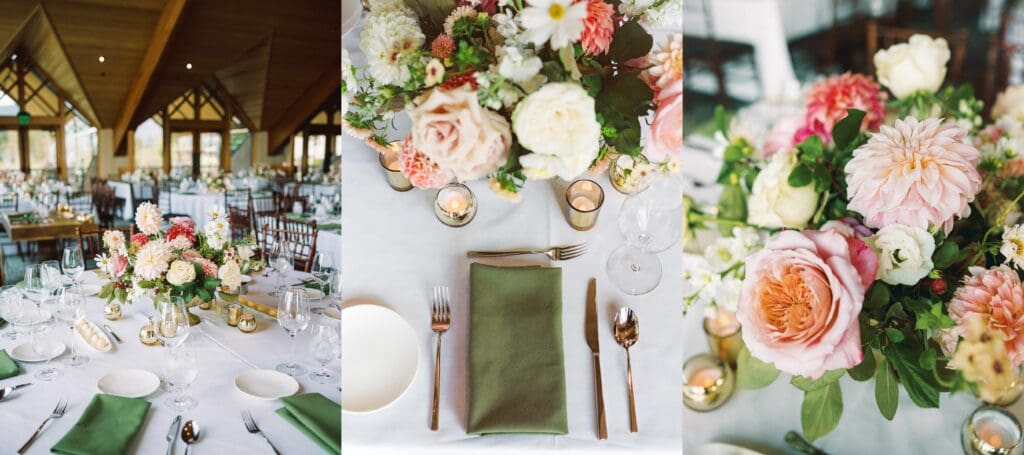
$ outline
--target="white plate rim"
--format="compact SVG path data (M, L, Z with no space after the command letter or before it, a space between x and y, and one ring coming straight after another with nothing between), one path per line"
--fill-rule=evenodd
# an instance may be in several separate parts
M248 397L254 398L267 401L271 401L290 396L298 393L300 386L297 380L293 377L275 370L269 369L250 369L239 374L235 377L233 382L236 389ZM245 376L251 376L257 374L269 374L278 375L281 379L286 379L290 381L289 385L292 392L285 395L270 397L257 395L245 390L238 382Z
M345 400L342 398L342 411L344 414L361 415L372 414L386 409L398 401L408 393L419 374L420 367L422 363L421 359L422 351L419 341L415 342L416 350L416 364L414 367L413 373L403 390L390 401L374 409L362 411L356 411L345 408ZM367 307L379 311L384 311L392 313L398 317L404 323L404 327L411 331L413 338L418 340L419 337L410 323L398 312L388 307L372 303L364 303L347 306L342 305L342 316L341 321L345 320L344 314L348 309ZM343 327L342 332L342 340L344 338L345 331ZM344 342L341 349L344 351ZM343 352L342 357L345 357Z
M147 370L137 369L121 369L107 373L100 377L96 384L97 390L102 393L128 398L142 398L151 395L159 390L161 382L159 377L155 374ZM115 393L109 390L104 390L101 386L104 380L115 375L137 375L131 378L138 380L140 376L144 376L148 380L156 382L149 391L143 394L132 395Z
M48 359L36 357L29 358L21 357L18 353L18 349L27 349L30 351L34 352L30 345L32 341L27 341L17 345L8 352L9 356L15 361L27 363L42 363L47 361ZM61 347L60 352L53 357L54 358L58 357L64 353L67 349L67 345L61 341ZM29 346L26 348L23 346Z
M92 326L94 332L107 341L107 349L101 349L93 345L87 340L84 337L79 331L77 325L76 326L74 331L78 338L84 342L88 346L95 351L100 352L108 352L112 349L113 343L112 341L100 327L99 325L87 319L83 319L82 321Z

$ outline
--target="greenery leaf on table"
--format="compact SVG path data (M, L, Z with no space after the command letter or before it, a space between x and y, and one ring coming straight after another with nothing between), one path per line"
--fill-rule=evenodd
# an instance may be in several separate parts
M793 449L801 453L808 455L827 455L827 453L814 446L800 435L800 434L794 431L788 431L784 438L785 442Z
M745 346L739 353L737 361L737 387L745 389L755 389L764 387L772 383L779 376L780 372L773 364L764 362L752 356Z
M838 380L826 384L819 388L806 392L801 407L801 420L803 435L812 442L820 437L829 433L837 426L843 411L842 396Z
M890 367L887 360L883 359L878 366L876 377L875 392L876 403L882 416L891 421L894 417L897 411L899 396L898 383L895 374Z
M801 390L807 392L819 389L829 384L830 383L838 381L846 372L845 368L826 371L821 377L814 379L803 376L793 376L791 380L792 385Z

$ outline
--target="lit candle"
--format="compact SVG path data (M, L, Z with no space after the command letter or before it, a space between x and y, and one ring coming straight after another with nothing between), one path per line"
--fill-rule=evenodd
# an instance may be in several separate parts
M566 190L567 212L568 222L572 228L583 231L591 229L595 225L599 211L604 199L603 189L593 181L584 179L573 182Z
M471 190L466 186L460 183L450 183L437 192L435 197L434 208L435 214L440 221L446 225L452 227L460 227L469 223L474 217L476 213L476 200Z
M379 161L385 172L388 183L394 190L402 192L412 189L413 185L401 171L401 163L398 154L398 148L400 143L394 142L389 145L386 152L380 154Z
M468 199L464 194L457 192L451 192L447 194L446 199L443 203L444 208L454 216L459 216L463 215L468 207Z
M741 327L735 312L730 311L716 307L713 313L706 316L703 325L711 352L716 355L731 366L735 367L739 353L744 346L742 338Z
M1022 431L1019 421L1012 415L1002 408L986 405L975 410L965 422L962 432L963 447L968 454L989 455L999 455L1020 454L1024 449L1022 445Z
M735 386L735 378L730 367L711 354L704 353L695 356L686 361L683 367L684 379L683 396L685 406L697 411L710 411L722 405L730 398Z

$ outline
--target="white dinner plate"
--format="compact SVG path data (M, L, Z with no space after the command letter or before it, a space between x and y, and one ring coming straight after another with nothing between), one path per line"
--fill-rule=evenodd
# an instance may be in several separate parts
M362 14L362 5L360 0L342 0L342 16L341 33L342 38L356 26L360 19Z
M21 344L9 351L9 356L16 361L31 363L40 362L44 362L48 359L43 356L39 356L34 350L30 341ZM52 359L60 355L65 351L66 347L62 342L57 350L55 350Z
M394 311L378 305L360 304L342 309L342 358L345 366L342 370L342 409L351 413L369 413L383 408L400 398L412 383L419 365L420 349L416 333L407 321Z
M134 369L127 369L109 373L100 378L97 384L97 389L102 393L129 398L141 398L150 395L159 389L160 385L160 380L158 376L146 370Z
M88 297L98 295L101 290L101 286L93 284L81 284L80 287L84 296Z
M706 444L696 449L693 453L693 455L763 455L759 452L742 447L725 443L715 442Z
M267 400L273 400L293 395L299 390L299 384L294 378L283 373L274 370L258 369L243 372L235 378L235 385L238 390L249 396L260 399Z
M337 308L333 306L329 306L331 307L324 308L322 314L324 317L334 320L341 320L341 311Z

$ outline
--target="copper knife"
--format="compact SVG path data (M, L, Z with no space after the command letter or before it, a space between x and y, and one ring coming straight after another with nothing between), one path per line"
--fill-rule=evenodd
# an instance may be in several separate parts
M598 436L601 441L607 439L607 430L600 364L600 352L598 336L598 329L596 295L596 278L591 278L589 282L587 293L587 303L585 317L585 334L587 343L592 353L594 376L596 409L598 424Z

